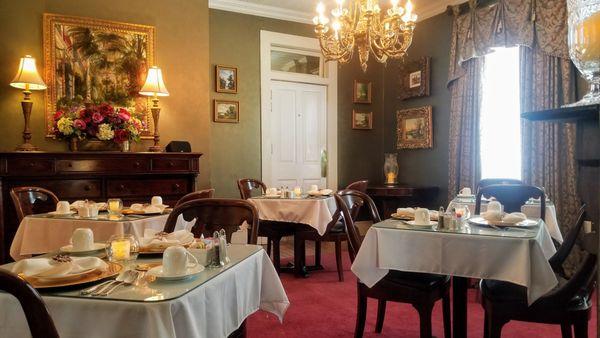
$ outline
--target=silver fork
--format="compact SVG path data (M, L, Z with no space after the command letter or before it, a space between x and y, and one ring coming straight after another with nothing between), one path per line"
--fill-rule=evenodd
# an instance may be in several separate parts
M108 280L89 288L80 291L81 296L82 295L87 295L92 293L99 289L114 283L117 281L110 279L112 280Z
M119 285L129 276L130 272L130 270L126 270L117 276L117 278L110 283L106 284L105 286L92 292L91 295L94 296L98 296L105 295L108 290L112 287Z
M137 280L138 276L138 272L134 270L128 270L122 281L113 286L104 292L103 293L99 293L98 296L107 296L111 294L113 292L120 286L128 286L133 285L133 283Z

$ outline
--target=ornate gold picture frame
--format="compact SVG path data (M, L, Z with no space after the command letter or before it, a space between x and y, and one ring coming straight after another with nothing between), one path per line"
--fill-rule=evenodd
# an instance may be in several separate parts
M372 82L364 80L354 80L353 91L353 102L356 103L370 104L372 101Z
M239 101L218 100L214 100L213 121L223 123L239 123Z
M432 106L425 106L423 107L413 108L397 111L397 149L408 149L431 148L433 147L433 135L432 130L433 126L432 121Z
M115 106L128 108L133 112L139 114L146 126L141 134L143 138L152 138L154 128L148 107L148 98L138 94L144 82L148 68L154 65L155 28L150 26L101 20L90 18L59 15L44 13L43 20L44 74L48 89L45 93L45 116L47 137L52 137L53 114L59 109L77 109L87 103L109 103Z
M215 65L215 84L216 92L223 93L238 93L238 71L237 67L231 66L219 65Z
M369 130L373 129L373 113L371 112L364 112L353 110L352 115L352 129L361 130Z

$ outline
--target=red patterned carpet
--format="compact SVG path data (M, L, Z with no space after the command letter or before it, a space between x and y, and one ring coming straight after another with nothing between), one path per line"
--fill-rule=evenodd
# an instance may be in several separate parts
M306 279L300 279L288 274L282 274L281 278L291 304L281 325L273 314L260 311L248 318L248 329L249 337L353 337L356 312L356 279L349 269L350 263L346 252L344 257L345 263L345 282L338 282L334 256L328 253L324 257L325 270L314 272ZM364 337L419 337L419 322L417 312L409 305L390 302L387 307L385 323L381 334L374 333L377 303L370 300ZM512 321L503 328L503 337L518 338L542 337L546 338L561 337L559 326L523 323ZM469 297L468 319L469 337L481 337L483 333L483 311L481 305L476 302L475 290L471 290ZM433 313L433 334L439 338L443 337L441 302L437 303ZM595 312L590 322L589 337L596 337L596 319Z

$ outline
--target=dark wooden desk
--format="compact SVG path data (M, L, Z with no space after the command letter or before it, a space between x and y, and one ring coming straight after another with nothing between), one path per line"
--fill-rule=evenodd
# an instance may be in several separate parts
M381 215L382 219L389 218L392 213L395 213L396 209L400 207L415 207L413 206L425 207L436 210L439 206L434 205L436 199L440 188L423 186L419 187L405 184L399 184L392 186L382 185L368 186L367 193L374 201Z
M134 153L112 152L0 152L0 262L7 262L8 252L18 225L16 213L9 194L11 188L21 186L37 186L51 190L62 200L72 201L82 199L105 201L109 198L120 198L127 204L138 202L148 202L153 195L161 195L166 204L173 205L182 196L195 190L195 184L199 171L199 163L200 153Z

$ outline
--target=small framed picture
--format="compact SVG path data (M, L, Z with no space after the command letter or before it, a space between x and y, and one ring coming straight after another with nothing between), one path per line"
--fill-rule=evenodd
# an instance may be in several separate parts
M239 101L232 101L214 100L214 113L213 118L214 122L229 123L239 123Z
M225 93L237 93L238 89L238 84L237 67L227 66L221 65L217 65L215 69L216 88L216 92Z
M416 60L408 60L399 64L398 75L398 98L402 100L418 97L430 96L430 57L423 57Z
M397 111L397 149L410 149L431 148L433 147L432 132L432 106L425 106L423 107L413 108Z
M370 81L354 80L354 86L353 103L363 103L370 104L372 96L371 89L372 91L372 84Z
M362 112L354 110L353 109L352 116L352 129L363 130L369 130L373 129L372 124L373 126L373 113L371 112Z

